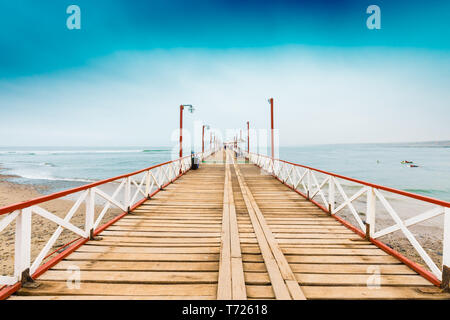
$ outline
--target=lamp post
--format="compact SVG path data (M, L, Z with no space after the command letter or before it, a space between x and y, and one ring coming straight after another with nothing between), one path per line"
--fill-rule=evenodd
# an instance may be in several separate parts
M271 152L272 162L274 159L274 123L273 106L273 98L270 98L269 101L271 109L271 145Z
M249 144L250 146L249 139L249 121L247 121L247 151L249 154Z
M183 113L184 107L189 107L189 109L188 109L190 113L193 113L195 109L192 105L184 104L186 105L180 105L180 149L179 156L181 159L183 154L182 147L182 139L183 121Z

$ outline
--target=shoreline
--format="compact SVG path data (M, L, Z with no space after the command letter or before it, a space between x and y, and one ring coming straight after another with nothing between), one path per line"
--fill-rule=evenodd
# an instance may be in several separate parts
M0 207L28 200L42 196L41 191L47 187L44 186L38 186L14 183L5 180L9 176L0 175ZM32 214L31 255L31 262L35 259L57 228L56 224L36 214ZM9 226L0 233L0 256L2 257L0 261L0 275L12 275L14 267L14 262L15 222L11 222ZM61 218L64 218L75 202L64 198L50 201L39 205L44 209L52 213ZM61 234L50 250L49 253L80 236L68 230L64 230ZM74 225L84 230L85 218L85 206L83 202L80 206L70 221ZM110 208L102 220L101 224L110 220L122 212L118 209ZM96 209L96 218L104 207L97 204Z

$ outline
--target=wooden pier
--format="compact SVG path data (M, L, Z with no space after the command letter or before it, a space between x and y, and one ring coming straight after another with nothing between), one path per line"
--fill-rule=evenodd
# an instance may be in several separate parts
M23 287L8 299L26 299L286 299L449 299L450 295L443 292L437 287L394 257L362 238L270 175L265 174L257 166L232 157L231 152L222 150L205 161L198 170L190 171L100 233L101 239L89 241L40 276L36 281L39 287ZM73 274L69 271L80 269L81 281L79 285L68 281Z

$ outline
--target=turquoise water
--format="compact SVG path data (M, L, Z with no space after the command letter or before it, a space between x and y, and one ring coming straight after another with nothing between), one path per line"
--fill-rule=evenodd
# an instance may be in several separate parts
M450 143L434 145L398 144L327 145L294 147L280 147L279 158L355 178L428 196L450 201ZM14 182L47 186L45 192L49 193L130 172L169 160L172 156L172 147L135 147L113 148L50 148L40 147L20 148L2 147L0 151L0 174L16 175L9 179ZM400 163L403 160L411 160L420 167L412 168Z

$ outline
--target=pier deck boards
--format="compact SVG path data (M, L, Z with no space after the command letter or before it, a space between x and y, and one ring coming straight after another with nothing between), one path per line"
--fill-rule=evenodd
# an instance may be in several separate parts
M404 264L354 233L269 175L265 175L254 165L233 162L229 156L229 164L224 164L225 154L223 150L212 157L197 170L189 172L101 233L102 240L89 241L38 278L38 288L22 288L9 299L394 299L449 299L450 295L444 293ZM67 281L72 275L67 269L80 268L81 286L67 285ZM367 286L375 284L379 274L379 287Z

